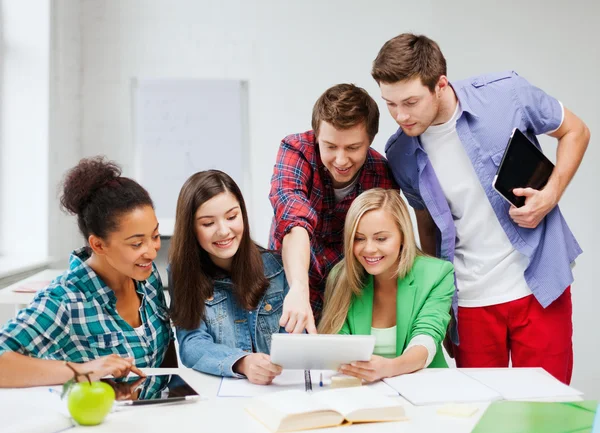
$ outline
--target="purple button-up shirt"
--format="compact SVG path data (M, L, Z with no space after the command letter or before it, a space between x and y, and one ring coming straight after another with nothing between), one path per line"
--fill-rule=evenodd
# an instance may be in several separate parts
M558 207L554 208L535 229L522 228L512 221L508 213L510 206L491 186L513 128L519 128L539 147L536 136L556 130L562 122L563 110L559 102L512 71L475 77L451 84L460 103L460 113L456 124L457 132L482 186L505 233L514 247L531 260L524 276L533 294L543 307L550 305L573 281L571 265L582 251L566 223ZM385 152L396 180L413 208L428 210L437 226L437 255L452 262L454 258L456 232L451 211L429 159L420 142L419 137L409 137L399 129L388 141ZM459 286L452 303L456 314Z

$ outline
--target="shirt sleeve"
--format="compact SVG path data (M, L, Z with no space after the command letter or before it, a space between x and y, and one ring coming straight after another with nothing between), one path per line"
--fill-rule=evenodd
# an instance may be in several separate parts
M188 330L181 328L176 328L176 336L179 343L179 350L180 358L184 366L202 372L219 376L243 378L244 376L234 371L233 368L237 361L251 353L235 347L231 347L224 344L217 343L209 332L205 322L201 321L200 326L196 329L192 330Z
M313 178L313 171L311 166L300 151L283 141L279 150L271 182L271 188L269 196L274 212L274 229L272 233L271 246L275 241L280 245L285 235L294 227L299 226L305 228L311 238L317 223L317 214L311 205L309 199L309 193Z
M427 368L431 363L437 351L437 346L433 338L429 335L422 334L420 335L414 336L404 350L405 352L412 347L417 346L422 346L426 348L428 354L424 368Z
M451 263L444 261L441 264L440 270L425 301L420 310L414 322L410 334L411 338L421 335L430 335L436 344L441 344L445 336L450 318L450 311L453 295L455 290L454 277L454 269Z
M39 294L29 306L18 313L16 318L9 321L0 331L0 355L6 352L15 352L40 358L50 358L68 343L70 327L70 311L67 305L48 291Z
M401 185L400 189L402 193L405 197L411 207L416 210L422 210L426 209L425 204L419 192L413 189Z
M536 135L547 134L555 131L561 126L564 116L564 110L562 104L556 99L546 93L542 90L534 86L522 77L515 75L513 78L516 100L522 111L523 120L527 126Z

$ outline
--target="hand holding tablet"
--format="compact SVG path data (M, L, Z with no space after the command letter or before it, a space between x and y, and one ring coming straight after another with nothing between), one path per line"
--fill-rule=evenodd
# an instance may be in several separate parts
M515 196L512 191L516 188L532 188L536 190L540 190L544 188L554 168L553 164L534 143L529 140L519 129L515 128L512 134L493 182L493 186L496 191L511 204L517 207L522 207L525 203L525 197L519 196Z

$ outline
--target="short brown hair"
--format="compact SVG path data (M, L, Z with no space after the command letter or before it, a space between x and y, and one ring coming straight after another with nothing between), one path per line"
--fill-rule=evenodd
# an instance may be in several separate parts
M378 131L379 125L379 110L377 104L369 94L362 88L358 87L353 84L338 84L326 90L319 98L314 106L312 114L312 127L317 138L321 121L329 122L335 129L342 130L348 129L362 122L365 122L366 130L371 143Z
M440 77L447 74L446 61L437 43L425 36L408 33L404 33L386 42L380 50L373 63L372 76L379 84L383 82L390 84L414 78L419 77L424 86L427 86L432 93Z

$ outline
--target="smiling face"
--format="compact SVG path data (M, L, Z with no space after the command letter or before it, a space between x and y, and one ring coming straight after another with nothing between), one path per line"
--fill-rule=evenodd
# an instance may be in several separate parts
M342 130L337 129L323 120L320 125L317 140L322 161L332 178L333 188L342 188L348 185L353 181L365 162L370 144L370 140L366 130L365 123L362 122L350 128Z
M196 238L202 249L206 251L215 265L226 270L230 270L233 257L238 250L244 231L244 226L240 204L232 192L227 191L218 194L204 203L195 212L195 226Z
M152 206L143 206L134 209L121 216L118 221L117 229L109 234L103 247L103 253L108 264L117 271L130 278L140 281L147 279L152 274L152 263L161 247L160 235L158 231L158 222Z
M382 97L386 102L388 110L405 134L409 136L418 136L425 132L430 125L440 123L441 99L444 93L449 90L448 82L446 77L442 76L432 93L423 83L419 77L394 83L380 83L380 88Z
M391 213L383 209L377 209L365 213L359 220L354 238L353 251L355 257L368 273L378 278L393 278L398 268L398 264L402 242L402 235Z

